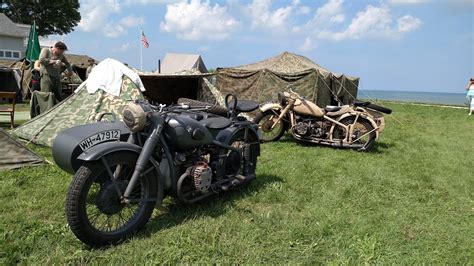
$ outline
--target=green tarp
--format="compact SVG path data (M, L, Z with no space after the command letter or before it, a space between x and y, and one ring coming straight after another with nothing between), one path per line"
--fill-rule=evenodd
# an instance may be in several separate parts
M49 92L47 92L33 91L30 103L30 117L33 118L47 111L55 106L56 102L56 100L53 93Z
M100 115L106 113L112 113L116 115L117 119L121 120L123 108L127 102L144 98L140 90L127 76L123 76L121 91L118 98L100 89L93 94L89 94L85 86L80 87L79 91L73 94L46 112L38 116L14 130L11 134L34 143L51 147L54 139L59 132L64 129L85 124L96 122Z
M30 150L7 134L3 129L0 129L0 171L5 170L19 168L25 166L32 166L41 164L45 161L42 158Z
M290 84L293 90L322 106L341 103L346 104L352 103L357 97L359 78L346 76L332 72L322 67L305 57L287 52L285 52L277 56L253 64L230 68L218 68L216 84L218 90L224 95L231 93L236 94L239 98L262 102L275 99L278 92L285 91Z

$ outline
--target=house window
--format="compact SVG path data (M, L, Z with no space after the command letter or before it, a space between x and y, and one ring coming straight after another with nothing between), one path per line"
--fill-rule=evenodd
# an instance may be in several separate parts
M0 50L0 59L20 59L20 51L6 50Z

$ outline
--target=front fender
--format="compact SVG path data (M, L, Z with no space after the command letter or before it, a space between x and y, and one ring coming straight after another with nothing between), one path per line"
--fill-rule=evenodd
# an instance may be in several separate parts
M124 151L128 151L133 152L139 155L142 151L142 147L131 143L125 142L108 142L99 144L90 148L77 157L77 160L86 161L96 161L101 159L102 157L115 152ZM158 186L162 188L168 188L171 186L170 177L168 176L164 176L160 169L160 165L152 156L149 161L154 167L157 178ZM73 169L76 171L78 169Z
M280 110L284 108L278 103L264 103L266 104L262 104L259 109L260 109L261 112L264 112L270 110Z
M131 151L140 154L142 147L131 143L125 142L107 142L94 146L85 151L77 157L78 160L87 161L93 161L98 160L102 157L108 154L118 151Z

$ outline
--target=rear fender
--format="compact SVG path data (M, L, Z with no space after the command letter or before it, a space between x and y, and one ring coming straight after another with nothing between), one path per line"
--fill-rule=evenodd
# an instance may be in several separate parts
M216 138L217 141L225 144L229 144L231 138L241 130L246 130L244 129L248 128L248 134L253 134L256 139L259 140L258 134L256 129L247 125L238 126L237 124L237 126L229 127L219 132ZM258 145L257 157L258 156L260 156L260 145Z

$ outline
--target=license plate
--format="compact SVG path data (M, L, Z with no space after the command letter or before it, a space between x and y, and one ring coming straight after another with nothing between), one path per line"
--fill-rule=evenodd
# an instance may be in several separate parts
M120 130L106 130L108 131L103 131L93 135L87 138L80 142L80 146L83 151L84 151L97 144L100 143L119 139L120 135Z

